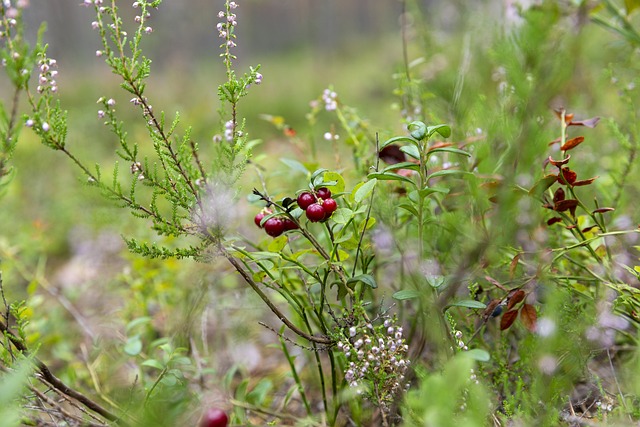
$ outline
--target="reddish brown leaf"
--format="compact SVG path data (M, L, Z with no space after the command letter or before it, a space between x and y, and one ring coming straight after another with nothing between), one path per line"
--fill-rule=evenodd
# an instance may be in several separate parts
M615 208L607 207L604 207L596 209L592 212L595 214L595 213L599 213L610 212L615 210Z
M504 313L501 319L500 326L500 330L505 330L509 328L514 322L517 318L518 312L517 310L512 310Z
M535 332L537 323L537 313L535 309L532 305L528 304L524 304L520 311L520 317L522 322L527 329L532 332Z
M498 288L506 292L507 290L506 288L495 279L487 275L486 277L485 275L485 280L486 280Z
M570 230L578 228L577 227L577 225L573 224L572 225L566 226L566 229Z
M554 210L554 205L548 203L544 203L546 204L543 204L543 207L551 210Z
M513 278L515 274L519 261L520 257L520 253L518 253L512 258L509 269L510 278Z
M583 126L591 128L595 128L601 119L599 117L596 117L592 118L580 121L570 121L567 126Z
M584 229L580 230L584 233L590 232L592 230L599 227L596 225L592 226L586 227Z
M548 162L555 166L561 166L567 164L571 157L570 155L567 155L567 157L561 160L557 160L557 161L553 159L549 156L548 158Z
M564 190L560 187L554 192L553 201L555 203L565 200L565 194Z
M591 178L584 180L575 181L572 185L575 186L585 186L590 184L594 182L598 177L595 177Z
M561 138L556 138L556 139L548 143L549 146L552 146L553 145L561 142Z
M562 212L574 208L578 205L578 201L574 199L566 199L568 200L563 200L556 203L555 202L554 209L558 212Z
M566 110L562 107L560 108L554 109L554 113L556 114L557 118L561 120L562 119L562 115L564 112L564 119L566 123L570 122L574 116L574 114L572 113L566 113Z
M389 165L400 163L406 161L406 157L405 153L401 151L399 146L394 144L390 144L382 149L379 153L379 158Z
M482 314L482 319L485 321L491 316L497 306L501 303L501 299L492 299L486 307Z
M566 141L560 148L563 151L567 151L574 148L584 141L584 137L583 136L580 136L573 138Z
M509 299L507 305L507 310L511 310L512 308L524 299L526 295L524 291L520 289L517 289Z
M569 185L571 185L576 181L577 177L577 173L573 171L569 168L568 167L564 167L563 169L562 167L562 175L565 179L563 181L559 176L558 180L561 184L565 184L565 180Z
M558 217L553 217L547 221L547 225L549 226L562 221L562 218Z

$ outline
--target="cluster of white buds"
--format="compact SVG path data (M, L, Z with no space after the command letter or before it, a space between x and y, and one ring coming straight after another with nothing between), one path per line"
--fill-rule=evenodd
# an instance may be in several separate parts
M459 330L453 329L452 332L453 337L455 338L456 344L457 349L461 351L468 351L468 347L463 340L463 333Z
M334 111L336 110L338 105L337 100L337 93L334 91L330 89L326 89L323 91L322 98L325 106L325 110L330 111Z
M405 374L410 364L407 355L408 347L403 336L403 328L396 326L396 317L385 319L382 325L375 326L370 323L362 327L351 326L343 336L349 337L339 341L337 345L338 349L343 352L349 364L345 373L345 379L350 386L357 389L358 394L364 393L367 398L378 403L382 410L387 411L395 395L408 387L406 381Z
M58 89L57 83L55 79L58 73L58 71L54 68L57 68L57 61L54 59L48 58L43 54L38 62L39 72L38 81L38 85L36 89L38 93L43 93L47 91L51 91L52 93L56 93Z
M131 173L135 175L136 174L138 174L138 180L144 180L145 176L144 175L144 171L141 163L139 162L135 162L131 164L130 169Z

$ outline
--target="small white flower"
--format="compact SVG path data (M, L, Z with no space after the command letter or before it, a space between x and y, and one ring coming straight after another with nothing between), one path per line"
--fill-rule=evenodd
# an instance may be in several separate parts
M106 104L109 106L114 106L116 103L117 102L113 99L111 98L107 100Z
M356 327L353 327L353 326L349 328L349 335L350 337L354 337L355 336L357 332Z
M48 132L50 129L50 125L46 122L45 121L42 125L42 129L44 132Z
M29 128L33 127L34 123L35 122L31 119L29 119L25 122L25 126L29 127Z

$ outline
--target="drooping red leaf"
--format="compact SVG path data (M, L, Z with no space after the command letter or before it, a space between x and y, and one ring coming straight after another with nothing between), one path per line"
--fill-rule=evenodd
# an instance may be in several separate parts
M511 310L504 313L501 319L500 326L500 330L505 330L509 328L514 322L517 318L518 312L517 310Z
M520 311L520 317L522 322L527 329L532 332L535 332L537 323L537 313L535 309L532 305L528 304L524 304Z
M548 203L544 203L546 204L543 204L543 207L547 209L554 210L554 205Z
M519 261L520 257L520 253L518 253L512 258L509 269L510 278L513 278L515 274Z
M607 207L604 207L596 209L592 212L595 214L595 213L599 213L610 212L615 210L615 208Z
M569 230L576 229L577 227L577 225L573 224L571 225L566 226L566 229Z
M389 165L400 163L406 161L406 157L405 153L401 151L399 146L394 144L390 144L383 148L379 153L379 158Z
M572 185L575 186L585 186L590 184L594 182L598 177L597 176L595 177L584 180L575 181Z
M547 225L549 226L562 221L562 218L558 217L553 217L547 221Z
M580 136L573 138L566 141L560 148L563 151L567 151L574 148L584 141L584 137L583 136Z
M565 200L565 194L564 190L560 187L554 192L553 201L555 203L556 203L560 201Z
M567 155L567 157L561 160L556 160L552 159L549 155L548 160L548 162L555 166L560 166L564 165L568 163L571 157L570 155Z
M584 126L590 128L595 128L601 119L598 117L594 117L592 118L580 121L572 121L572 120L566 125L569 126Z
M592 230L596 228L598 228L598 226L596 225L591 225L593 226L586 227L581 230L584 233L590 232Z
M576 207L578 204L578 200L574 199L566 199L555 203L554 208L557 212L563 212Z
M558 180L561 184L565 184L565 180L569 185L573 185L573 184L577 179L577 173L569 168L568 167L564 167L563 169L562 167L562 175L565 179L563 181L559 176Z
M524 291L518 288L508 300L507 306L507 310L511 310L512 308L524 299L526 295Z

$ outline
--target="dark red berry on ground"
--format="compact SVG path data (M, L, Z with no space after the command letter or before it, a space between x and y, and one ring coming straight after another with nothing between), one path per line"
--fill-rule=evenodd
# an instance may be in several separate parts
M301 209L305 210L312 204L316 202L316 199L311 193L307 192L303 192L298 196L297 201L298 205Z
M317 222L323 220L325 217L326 213L324 209L321 204L315 203L309 206L306 211L307 218L312 222Z
M276 237L280 235L284 232L285 228L284 222L281 218L273 217L264 222L264 227L265 231L269 236Z
M322 206L326 214L327 219L337 208L337 204L335 200L331 198L328 198L323 201Z
M284 224L284 231L288 231L297 229L299 228L297 224L295 222L288 218L287 218L283 220Z
M216 408L211 408L205 413L200 423L199 427L227 427L229 419L226 413L220 409Z
M325 187L321 187L323 188L319 188L316 192L318 197L325 200L331 197L331 191Z

